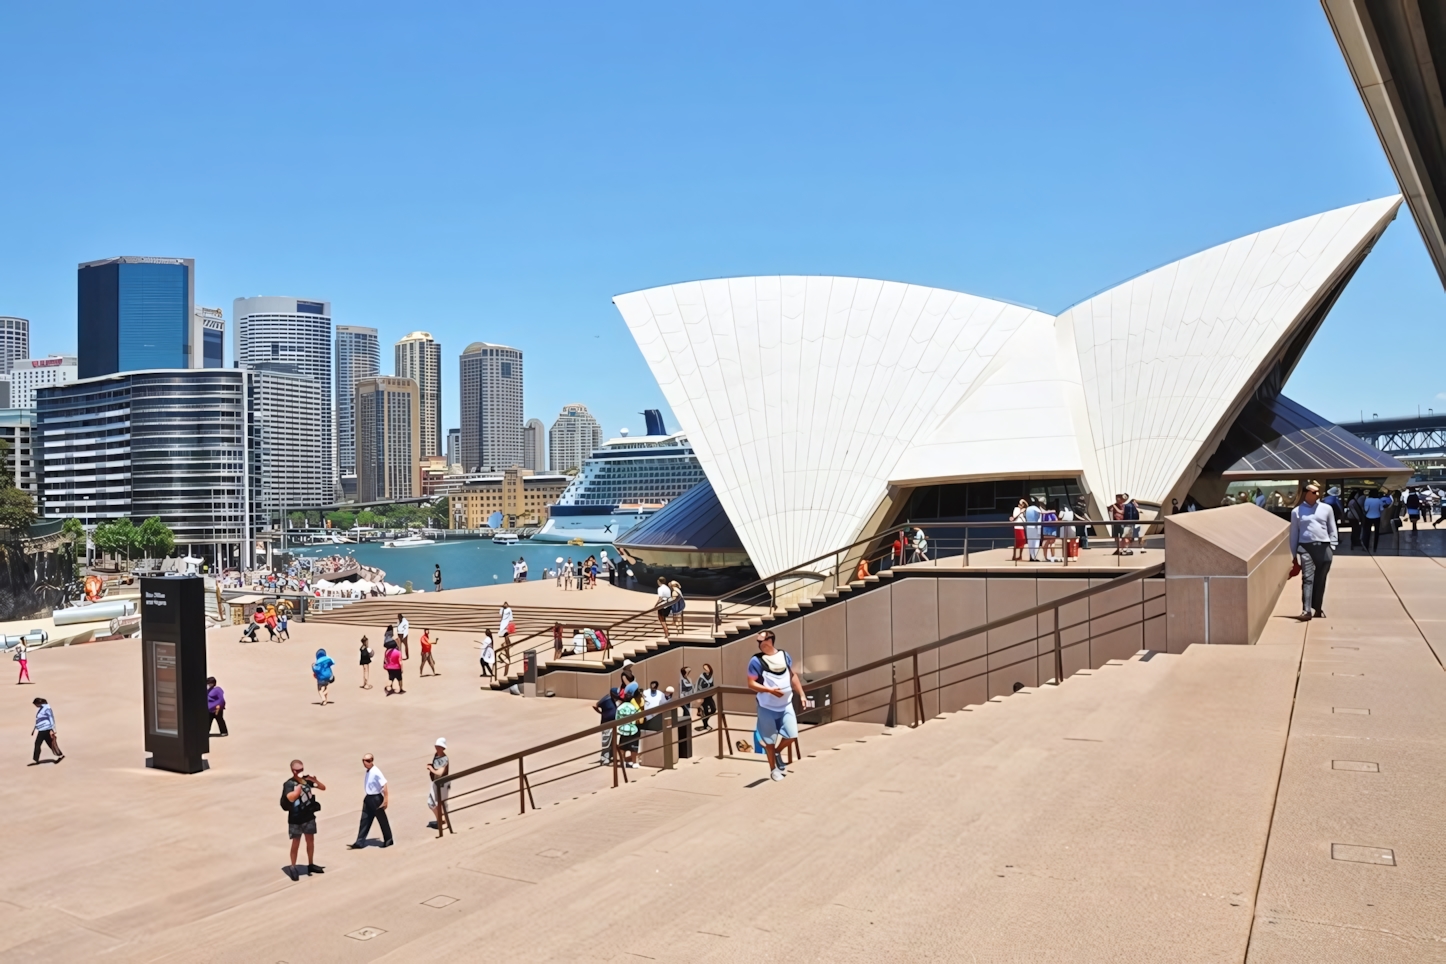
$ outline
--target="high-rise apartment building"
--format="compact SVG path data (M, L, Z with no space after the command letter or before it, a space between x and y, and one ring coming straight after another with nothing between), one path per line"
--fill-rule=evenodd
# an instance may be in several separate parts
M38 501L40 470L40 453L33 444L35 413L28 409L0 405L0 442L6 443L0 449L5 461L4 467L9 473L14 485Z
M247 422L250 445L249 473L252 496L250 505L254 529L269 528L290 512L323 506L332 503L333 489L315 470L316 428L327 416L328 404L315 380L298 372L295 366L287 363L263 363L247 368Z
M546 432L544 424L540 419L533 418L528 420L524 426L524 455L522 467L537 472L545 472L548 466L546 442Z
M21 408L30 408L34 406L35 391L39 388L51 385L70 384L78 379L78 361L76 356L52 355L46 358L36 359L26 358L12 361L9 374L10 388L10 407Z
M0 316L0 374L7 372L12 361L18 359L25 359L29 357L29 321L23 318L7 316Z
M79 264L77 279L77 308L78 372L82 379L126 371L204 368L204 339L199 338L194 314L194 259L135 257L120 257Z
M192 330L193 343L199 343L201 347L201 365L191 367L211 368L224 368L225 319L223 309L198 306L195 310Z
M466 472L499 472L514 466L521 467L523 460L523 362L521 351L511 347L479 342L467 346L460 357L461 463Z
M550 467L553 472L565 472L578 469L589 455L602 444L601 426L583 403L573 403L565 406L553 425L549 435L549 451Z
M236 330L236 359L243 367L270 363L295 365L297 372L313 379L319 387L325 410L314 434L315 465L330 492L334 492L338 477L336 470L336 432L330 407L333 387L332 372L332 324L330 302L268 296L234 299L232 320Z
M420 454L422 458L443 455L441 432L441 348L428 332L418 331L407 335L395 344L395 377L409 378L417 383L420 397Z
M370 327L337 325L335 340L336 385L335 392L336 429L339 477L347 478L356 476L355 418L354 407L356 383L362 379L380 375L378 330Z
M357 383L355 400L358 494L358 501L364 503L392 499L413 498L421 495L418 443L420 431L420 392L412 379L378 376L361 380Z
M461 432L460 428L452 428L447 430L446 451L446 459L448 467L460 464L460 438Z

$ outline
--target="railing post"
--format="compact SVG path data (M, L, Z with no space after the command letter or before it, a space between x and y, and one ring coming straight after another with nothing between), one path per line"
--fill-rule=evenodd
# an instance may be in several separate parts
M1063 677L1062 654L1062 643L1060 619L1061 613L1060 607L1056 606L1053 611L1054 617L1054 663L1055 685L1062 684Z
M915 701L916 724L921 726L924 721L924 713L922 699L921 682L919 674L918 655L916 651L912 657Z
M896 666L890 663L891 679L891 693L887 717L885 722L885 726L891 728L895 727L897 722L897 693Z
M668 714L663 716L663 770L669 770L674 769L675 760L674 755L674 722L672 718L673 711L670 710Z
M519 757L518 761L519 797L519 814L522 815L526 813L526 790L525 767L525 758Z

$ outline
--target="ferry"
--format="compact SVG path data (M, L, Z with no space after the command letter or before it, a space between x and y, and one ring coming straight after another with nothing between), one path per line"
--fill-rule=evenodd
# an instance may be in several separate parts
M703 470L685 433L664 434L661 418L649 415L650 430L657 433L631 438L625 432L592 452L549 513L548 520L532 541L565 544L609 544L704 479Z
M507 532L498 532L493 535L491 540L494 544L505 545L515 545L519 543L519 538L515 533Z
M435 540L425 538L421 536L414 535L410 535L405 537L383 543L383 548L406 548L436 545Z

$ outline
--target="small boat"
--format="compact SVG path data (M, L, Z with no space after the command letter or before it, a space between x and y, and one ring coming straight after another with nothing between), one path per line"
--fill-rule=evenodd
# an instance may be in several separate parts
M494 534L491 541L495 544L504 545L515 545L520 541L516 534L508 532L499 532Z
M403 538L382 543L384 548L405 548L435 545L435 540L429 539L414 535L410 535Z

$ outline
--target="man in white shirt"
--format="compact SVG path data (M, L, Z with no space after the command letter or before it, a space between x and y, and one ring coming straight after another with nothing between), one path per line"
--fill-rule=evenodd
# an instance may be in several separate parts
M382 848L392 846L394 842L386 811L389 801L389 793L388 782L378 767L374 763L372 754L367 754L361 759L365 769L364 782L364 800L358 835L354 844L348 845L348 849L361 849L367 845L367 836L371 829L374 820L379 823L383 836Z
M651 682L649 688L642 693L643 707L645 711L654 709L666 701L666 694L660 690L657 680ZM644 717L644 730L659 732L663 729L663 722L660 714L652 714Z
M1290 547L1302 570L1302 612L1299 618L1303 621L1324 617L1323 602L1326 580L1339 539L1334 513L1331 506L1320 501L1320 489L1314 484L1309 484L1304 488L1303 502L1292 510L1290 529Z
M409 631L409 624L404 615L399 613L396 629L396 635L397 641L403 652L403 659L409 659L408 637Z

